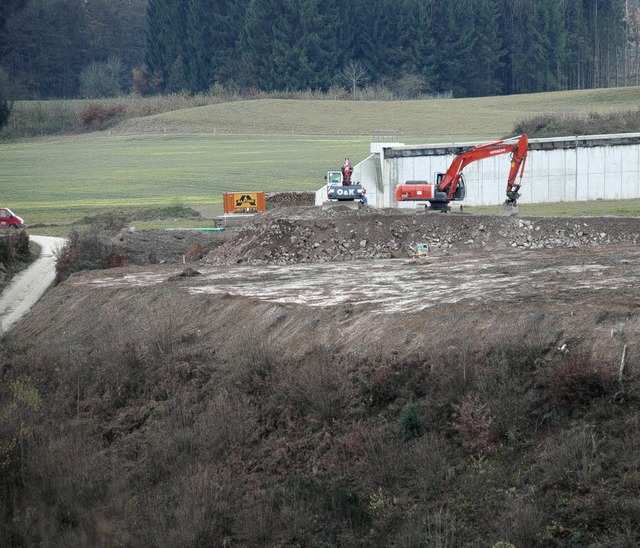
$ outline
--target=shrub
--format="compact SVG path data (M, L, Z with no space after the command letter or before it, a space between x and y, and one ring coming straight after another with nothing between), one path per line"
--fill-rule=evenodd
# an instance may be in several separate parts
M554 403L561 406L566 406L586 404L591 400L606 393L616 378L616 374L613 368L607 368L604 364L596 363L585 353L569 354L563 363L548 374L546 382Z
M273 370L271 380L274 392L280 394L283 399L282 403L297 415L302 416L309 414L322 421L329 421L340 417L343 409L351 394L348 374L344 364L340 361L335 359L329 350L321 348L312 348L303 360L280 363L278 367Z
M6 267L10 265L13 261L15 256L15 248L14 244L13 239L10 234L1 238L0 239L0 265Z
M29 235L23 230L16 234L13 230L4 236L0 236L0 269L8 270L18 262L28 262L31 258Z
M458 452L452 443L446 439L444 434L428 432L421 437L406 443L407 465L409 477L413 478L412 485L416 495L422 497L423 500L430 500L443 490L452 479L453 472L459 460Z
M7 124L13 107L13 101L9 99L10 85L8 76L2 67L0 67L0 130Z
M459 528L455 518L451 511L443 507L431 510L427 507L416 507L406 515L403 522L395 536L395 541L391 544L400 548L418 547L423 546L442 548L453 548L461 545L459 539L456 539L456 532Z
M0 130L7 124L12 108L13 104L4 96L0 95Z
M531 137L550 137L584 135L610 133L636 132L640 130L640 110L623 111L601 114L593 112L586 115L581 115L559 112L551 114L544 114L520 121L514 127L514 134L526 133Z
M88 130L102 130L108 127L118 120L123 118L126 111L126 106L122 104L109 104L91 103L82 111L81 120L84 128Z
M459 435L461 439L463 447L471 454L476 454L480 453L485 454L493 452L495 447L492 431L492 419L489 413L487 405L481 401L478 393L474 392L470 392L463 396L459 404L453 406L454 414L454 418L453 427Z
M405 475L409 467L410 456L402 441L402 437L388 430L382 429L377 432L373 432L365 442L365 459L367 472L366 478L371 480L373 486L393 488Z
M400 421L403 427L405 438L408 439L419 437L423 431L423 424L416 407L414 403L409 403L401 410Z
M604 441L603 437L599 434L594 426L587 424L578 424L567 430L547 439L544 446L544 450L539 461L543 473L549 485L570 487L577 486L584 488L590 487L600 472L601 447Z
M84 270L104 269L116 266L122 266L126 263L123 258L118 255L113 246L103 242L96 231L90 231L86 233L80 233L76 231L72 231L63 247L56 252L56 283L60 283L69 277L72 273Z

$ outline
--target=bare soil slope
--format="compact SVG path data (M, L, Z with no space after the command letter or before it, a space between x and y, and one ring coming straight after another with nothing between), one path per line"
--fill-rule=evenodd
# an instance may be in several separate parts
M388 351L416 350L426 332L444 343L475 330L483 337L488 325L494 331L510 331L509 326L531 325L522 319L527 313L558 326L552 330L558 338L577 337L589 346L601 341L593 335L622 329L636 332L640 287L640 218L509 218L364 209L356 211L338 207L323 211L314 207L281 208L254 220L235 233L121 232L115 240L131 265L165 264L80 273L58 287L40 305L39 312L26 320L16 336L68 339L69 344L102 316L95 310L119 310L122 323L141 323L140 314L160 314L155 302L159 295L172 303L171 322L175 338L197 331L202 342L212 346L231 339L251 323L254 340L275 339L288 351L305 350L307 340L325 344L338 343L348 351L377 353L382 340ZM428 243L429 255L416 259L410 258L410 245ZM60 308L72 306L74 314L60 314ZM611 341L606 341L614 354L621 350ZM225 309L224 320L214 311L221 306ZM218 334L207 342L203 333Z

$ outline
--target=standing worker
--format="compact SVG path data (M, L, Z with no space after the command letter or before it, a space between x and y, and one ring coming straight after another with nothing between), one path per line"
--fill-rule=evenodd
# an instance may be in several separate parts
M345 161L342 167L343 183L343 185L351 185L352 166L351 165L349 158L345 158Z

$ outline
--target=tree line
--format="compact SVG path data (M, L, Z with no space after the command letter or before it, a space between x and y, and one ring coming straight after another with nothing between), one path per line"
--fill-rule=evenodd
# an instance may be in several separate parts
M129 0L0 0L0 79L12 81L15 97L32 98L111 96L134 91L139 93L206 92L217 85L236 90L284 91L321 90L341 86L353 91L362 86L383 86L406 98L434 92L451 91L456 98L638 84L640 40L637 0L391 0Z

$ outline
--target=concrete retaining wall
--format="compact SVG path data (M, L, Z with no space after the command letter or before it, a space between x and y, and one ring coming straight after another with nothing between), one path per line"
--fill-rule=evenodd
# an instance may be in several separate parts
M640 198L640 133L630 134L569 137L550 139L532 139L529 143L529 151L519 203L533 203ZM404 145L400 143L372 143L370 156L355 166L353 179L366 187L370 205L378 207L417 207L415 202L396 203L395 198L395 185L412 179L433 182L437 172L445 172L456 155L468 148L483 143L472 143L424 145ZM498 205L504 202L507 178L510 166L509 154L473 162L464 169L467 193L462 205ZM325 188L318 190L317 203Z

